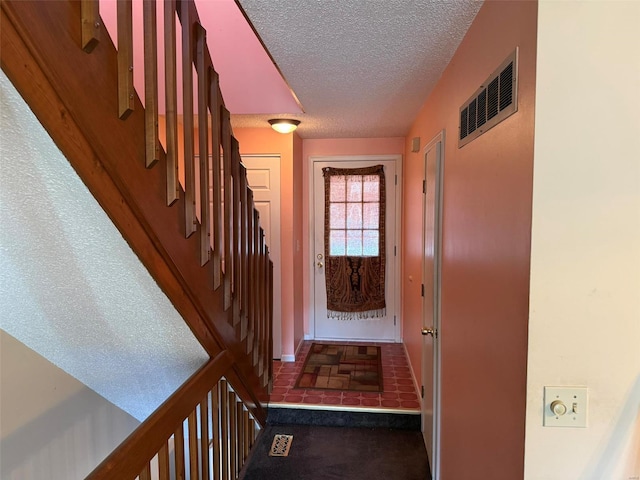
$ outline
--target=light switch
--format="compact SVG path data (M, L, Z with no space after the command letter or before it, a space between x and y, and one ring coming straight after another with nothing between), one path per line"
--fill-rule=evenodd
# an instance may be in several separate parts
M586 427L587 423L588 391L587 387L578 386L574 387L560 387L544 386L544 402L543 425L549 427L553 426L558 427Z

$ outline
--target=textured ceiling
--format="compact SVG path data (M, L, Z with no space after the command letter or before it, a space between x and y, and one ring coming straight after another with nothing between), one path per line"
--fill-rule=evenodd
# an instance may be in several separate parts
M348 0L294 1L237 0L243 9L304 109L304 113L287 115L302 121L297 133L303 138L376 137L404 136L425 100L441 75L483 2L471 0L451 1L403 0ZM267 119L276 115L232 115L233 127L265 127ZM283 114L292 112L273 112Z

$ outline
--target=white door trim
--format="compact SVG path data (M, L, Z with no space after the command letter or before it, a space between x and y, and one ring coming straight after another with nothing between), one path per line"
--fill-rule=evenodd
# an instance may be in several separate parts
M402 181L402 155L363 155L309 156L308 183L309 220L308 225L308 254L306 260L310 266L308 278L309 292L308 304L309 318L308 331L305 335L305 339L315 339L314 286L315 263L314 226L315 215L314 208L314 163L319 162L390 161L394 161L397 180L395 191L395 202L396 226L394 234L394 241L396 248L396 254L393 258L395 269L395 287L396 323L394 330L394 342L400 342L402 329L401 302L401 280L402 276L400 259L402 254L401 249L401 243Z

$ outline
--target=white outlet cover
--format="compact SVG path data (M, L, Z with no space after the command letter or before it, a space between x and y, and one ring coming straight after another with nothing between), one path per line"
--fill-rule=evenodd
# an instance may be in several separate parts
M583 386L564 386L560 387L550 386L544 386L544 402L543 425L547 427L574 427L583 428L587 427L588 392L588 388ZM551 403L557 400L561 402L567 407L567 412L563 415L556 415L551 408Z

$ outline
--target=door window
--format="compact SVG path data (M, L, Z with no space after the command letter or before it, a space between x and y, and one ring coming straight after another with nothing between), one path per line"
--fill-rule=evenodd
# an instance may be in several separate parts
M336 175L329 178L329 219L328 224L329 230L329 255L336 256L378 256L380 249L380 175Z

